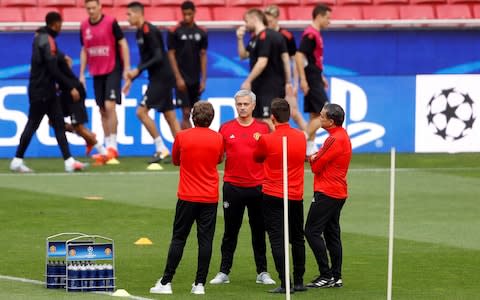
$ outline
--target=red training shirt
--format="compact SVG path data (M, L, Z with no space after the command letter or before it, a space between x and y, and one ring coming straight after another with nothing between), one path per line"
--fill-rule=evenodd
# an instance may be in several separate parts
M240 187L252 187L261 185L264 178L264 173L263 164L253 161L253 153L258 139L261 135L269 133L269 126L265 123L254 119L250 125L246 126L239 123L236 118L223 124L219 131L223 137L226 157L224 173L224 181Z
M254 152L254 159L258 162L264 162L265 178L263 186L263 193L274 197L283 198L283 167L282 144L282 137L287 136L287 144L288 184L288 196L289 200L303 200L304 182L304 166L306 151L306 139L304 133L301 131L290 127L289 123L283 123L275 126L275 131L269 134L262 135L259 140L256 148Z
M346 131L343 127L334 127L336 128L327 129L330 135L326 140L319 152L310 159L311 170L314 174L314 191L322 193L330 197L338 199L346 199L348 195L347 188L347 174L352 154L352 149L350 139Z
M218 195L219 178L217 170L217 165L222 161L224 149L222 136L218 133L208 128L200 127L188 128L177 133L172 150L172 160L174 165L180 166L180 176L177 195L179 199L192 202L213 203L218 203Z

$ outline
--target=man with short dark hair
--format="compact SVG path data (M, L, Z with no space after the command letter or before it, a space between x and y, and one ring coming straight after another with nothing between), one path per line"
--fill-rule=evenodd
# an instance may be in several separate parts
M319 115L321 127L328 131L329 135L319 152L310 156L310 163L314 178L314 195L305 226L305 235L317 261L320 275L306 286L314 288L339 287L343 286L341 274L342 258L342 249L340 223L340 214L348 195L347 186L347 174L352 154L352 148L349 136L342 126L345 114L342 108L336 104L326 104ZM330 267L327 249L330 257Z
M59 51L55 40L56 36L60 33L62 25L62 19L60 14L56 12L48 12L45 18L46 26L39 28L35 33L32 48L31 67L28 88L28 93L30 106L28 116L28 120L22 133L16 153L10 164L10 170L15 172L24 173L34 172L24 164L23 158L33 136L45 115L49 117L55 132L55 136L63 156L65 169L66 172L72 172L85 169L85 165L77 161L71 156L67 139L65 135L65 127L63 115L56 93L56 83L61 84L70 95L74 101L80 101L80 95L74 81L67 77L59 70L58 63L58 57Z
M258 162L264 162L265 178L263 184L263 209L265 225L269 238L275 265L281 281L281 286L269 292L276 293L286 293L284 236L283 181L283 137L287 137L288 185L288 210L290 241L292 247L293 269L293 279L294 283L292 291L305 291L306 289L303 283L303 276L305 272L305 246L303 226L303 204L304 166L306 146L306 140L303 132L295 128L291 128L289 124L290 112L290 107L287 101L276 97L271 103L272 121L275 126L275 131L260 137L254 152L254 159Z
M182 108L183 117L180 128L184 129L192 127L190 120L190 113L193 105L200 100L200 96L205 89L207 76L207 56L208 38L206 30L195 23L195 17L196 9L193 1L184 1L181 5L183 19L176 27L169 29L167 42L168 48L168 54L176 81L176 105Z
M118 23L114 18L103 14L101 4L99 0L85 0L85 6L89 18L81 22L80 29L80 39L82 47L80 54L80 70L79 79L86 86L85 75L87 63L89 67L89 72L93 77L94 90L96 102L99 108L105 140L105 146L111 157L118 158L117 135L117 131L118 121L116 111L116 105L121 103L122 98L121 91L122 70L124 79L126 79L126 74L130 67L130 60L128 44ZM113 159L109 163L119 163ZM98 163L102 158L96 157Z
M166 264L163 275L150 290L151 293L162 294L172 294L171 282L182 257L187 238L194 222L197 226L198 254L198 263L195 281L192 285L191 294L205 294L205 285L212 253L212 244L214 235L217 213L219 177L216 166L222 162L224 149L222 135L208 128L214 117L214 107L208 102L202 101L194 104L192 113L192 117L195 127L178 132L173 145L172 154L172 161L174 165L180 166L180 176L178 188L178 199L173 227L173 231Z
M253 115L255 118L263 120L273 129L273 125L270 118L270 105L273 98L279 97L284 98L287 89L291 89L290 69L289 58L285 42L281 34L274 30L267 28L267 20L264 13L260 9L253 8L246 11L244 15L245 26L240 26L237 30L237 47L238 53L241 59L249 58L250 62L250 73L242 84L241 89L253 90L257 97L257 103ZM252 34L247 47L246 48L243 41L246 31Z
M307 126L307 157L318 151L315 142L316 132L320 127L320 123L318 118L324 104L328 102L328 97L325 90L328 89L328 82L323 72L324 46L321 31L327 28L330 23L330 18L331 8L323 4L319 4L313 9L312 14L313 22L304 30L296 56L296 62L300 80L300 86L304 94L304 112L309 113L310 117Z
M245 208L248 210L249 223L251 231L251 237L257 274L256 283L265 284L275 284L267 270L265 228L262 210L262 182L264 178L263 164L253 161L253 152L256 146L258 138L263 134L269 133L269 128L267 124L253 118L252 114L256 104L256 95L248 90L240 90L234 96L236 109L238 117L223 124L219 131L224 139L226 159L224 172L223 201L224 220L225 228L221 248L222 258L219 272L209 283L214 284L230 283L229 275L233 262L234 253L237 245L239 231L242 224Z
M137 109L137 116L154 140L156 150L154 158L149 163L156 163L162 161L166 162L170 155L170 152L164 143L154 122L148 114L149 109L155 109L163 114L170 128L173 138L180 129L175 113L172 100L172 91L174 84L172 71L166 53L163 41L162 33L154 25L144 20L144 7L142 3L138 2L131 2L127 7L127 14L129 23L137 28L136 37L137 44L139 48L140 62L138 67L127 72L127 78L123 90L126 95L130 88L132 81L139 76L142 71L147 70L149 83L146 91Z

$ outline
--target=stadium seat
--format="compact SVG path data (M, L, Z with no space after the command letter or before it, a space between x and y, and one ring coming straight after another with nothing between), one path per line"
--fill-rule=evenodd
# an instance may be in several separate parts
M415 20L426 19L435 19L435 14L433 6L427 5L408 5L404 6L400 6L400 18L403 19L411 19Z
M468 5L440 5L436 7L436 14L438 19L467 19L472 18L472 14Z
M302 0L300 1L302 6L314 6L320 3L319 1L315 0ZM320 2L328 5L331 6L335 5L337 0L325 0L323 1Z
M132 2L132 0L114 0L114 7L124 7L128 5L128 4ZM151 1L149 0L135 0L137 1L145 5L145 6L149 6L151 5Z
M213 10L213 20L218 21L242 21L243 19L244 13L246 12L246 8L240 7L214 7Z
M372 4L372 0L337 0L337 5L370 5Z
M333 7L331 16L333 20L359 20L363 19L362 15L363 17L362 11L360 6L335 6L337 7Z
M374 0L374 5L385 5L394 4L407 4L408 6L409 0Z
M228 0L227 2L227 6L238 6L257 7L263 7L264 5L264 1L262 0Z
M60 11L56 8L52 7L34 7L36 8L30 7L26 7L28 8L24 8L24 20L27 22L45 22L45 17L48 12L55 11L59 12Z
M396 6L377 5L379 6L363 6L363 19L366 20L394 20L399 19L399 11L397 6Z
M114 0L100 0L102 7L112 7L114 4ZM79 7L85 7L85 0L76 0L77 4L76 6Z
M23 21L22 11L21 8L15 8L11 7L9 8L4 8L0 9L0 22L19 22Z
M413 4L440 4L445 3L448 1L446 0L410 0L410 3Z
M448 0L448 3L455 4L463 3L468 4L480 4L480 0Z
M480 5L474 5L472 8L473 12L473 16L478 19L480 19Z
M226 0L196 0L195 3L196 6L225 6L226 4Z
M22 6L36 6L38 5L37 0L1 0L1 6L6 7L13 6L17 7Z
M265 6L273 4L280 6L296 6L300 5L300 0L265 0Z
M151 0L152 7L153 6L175 6L180 7L184 0Z
M88 16L85 9L80 7L77 7L73 8L64 8L62 11L63 20L67 22L80 22L86 19Z
M288 16L289 20L312 20L312 13L313 7L300 6L297 6L293 7L288 7Z
M125 7L108 7L103 9L103 12L107 15L114 17L118 22L123 21L127 21L127 11Z
M196 8L195 19L197 21L212 21L212 14L209 8L207 7L198 7ZM179 9L175 9L176 15L176 20L181 20L183 17L181 9L177 8Z
M150 7L145 9L145 18L146 20L151 22L160 21L176 21L175 15L176 11L176 8L170 7Z
M38 2L39 6L48 7L66 7L70 6L71 7L75 7L77 4L76 0L38 0Z

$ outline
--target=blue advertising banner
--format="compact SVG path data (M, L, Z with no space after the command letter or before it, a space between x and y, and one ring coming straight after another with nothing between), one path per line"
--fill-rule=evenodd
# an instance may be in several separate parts
M337 31L324 31L325 51L325 70L330 86L328 92L331 102L341 104L346 110L346 127L352 138L354 152L387 152L393 145L401 152L415 152L416 74L441 74L445 73L468 74L480 71L480 45L478 33L472 30L374 30ZM27 91L32 33L18 32L2 32L0 36L0 43L5 46L0 49L1 58L0 63L0 157L6 158L13 157L22 131L27 121L28 109ZM211 30L209 34L208 69L207 87L201 99L209 101L215 106L216 115L211 127L217 130L223 122L236 117L232 98L249 72L248 61L241 61L237 54L235 34L233 30ZM154 151L153 141L134 113L146 86L146 73L135 81L129 94L117 108L119 122L118 133L119 153L125 156L150 156ZM44 119L27 150L26 157L54 157L60 154L53 132L48 125L48 121ZM78 74L80 45L78 32L63 32L58 38L59 48L74 59L74 69ZM86 104L90 120L88 125L102 142L103 136L99 113L93 98L93 88L91 78L87 76L87 99ZM151 110L151 114L159 126L167 146L171 146L173 139L164 117ZM85 152L85 141L69 132L68 136L73 156L83 156ZM127 32L133 66L138 62L138 49L135 43L133 32ZM326 137L325 132L318 131L316 143L321 144ZM303 96L300 92L298 96L300 111L303 111ZM297 29L294 33L298 40L301 33Z
M67 249L68 251L66 259L69 261L82 260L98 260L113 259L113 244L109 243L104 244L95 244L91 245L87 244L83 245L67 245Z

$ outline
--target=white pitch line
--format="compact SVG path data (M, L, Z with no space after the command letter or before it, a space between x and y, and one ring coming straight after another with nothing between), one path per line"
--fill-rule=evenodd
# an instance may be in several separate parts
M16 277L4 275L0 275L0 280L7 280L19 282L34 284L39 285L45 285L45 282L42 281L25 278ZM125 298L139 300L152 300L151 298L147 298L138 296L130 295L130 296L123 297ZM108 292L100 292L94 291L90 293L108 295L112 296L112 293Z
M176 175L180 172L177 170L172 171L161 171L157 172L147 171L122 171L114 172L116 171L106 172L86 172L70 173L57 172L35 173L20 174L18 173L0 173L0 177L15 176L62 176L60 177L69 176L101 176L108 175L110 176L117 175ZM395 172L413 172L436 171L480 171L480 167L466 167L464 168L397 168ZM388 172L391 170L388 168L353 168L348 171L352 173L363 172ZM310 169L305 169L305 173L311 173ZM219 173L223 174L223 170L219 170Z

